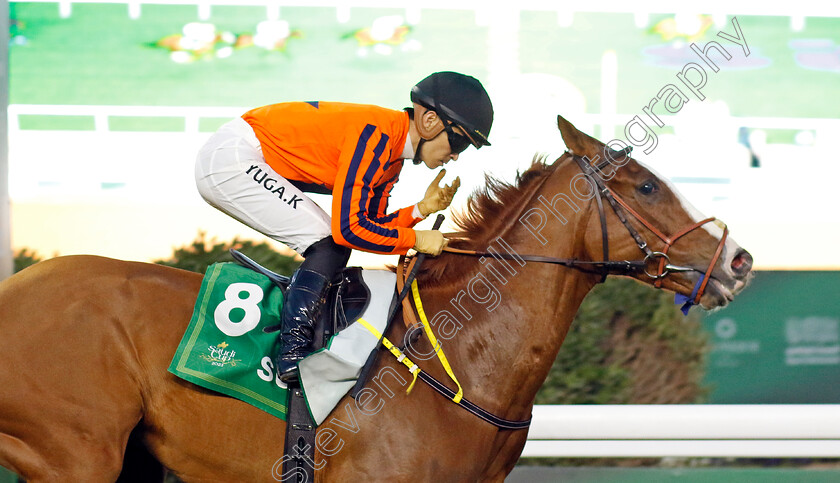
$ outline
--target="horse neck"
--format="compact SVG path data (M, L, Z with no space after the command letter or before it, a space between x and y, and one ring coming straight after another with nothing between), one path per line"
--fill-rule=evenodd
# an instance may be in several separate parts
M528 416L537 391L544 382L562 342L583 299L595 284L597 279L580 271L545 263L506 261L486 256L483 263L462 263L466 270L456 281L426 291L431 320L437 319L435 331L450 338L441 341L442 347L463 387L467 398L504 417L523 418ZM520 223L514 223L489 245L499 253L506 251L513 255L541 255L564 258L581 256L582 246L581 239L586 228L587 212L585 208L560 229L552 230L553 236L545 246ZM568 181L547 183L533 194L533 199L551 192L551 186L568 186ZM532 203L525 206L524 212L536 204Z

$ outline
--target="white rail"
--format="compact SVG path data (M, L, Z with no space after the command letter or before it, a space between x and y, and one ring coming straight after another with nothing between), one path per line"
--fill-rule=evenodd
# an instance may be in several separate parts
M178 106L124 106L102 105L48 105L26 104L10 104L8 108L8 128L10 133L20 130L19 117L23 115L66 116L92 116L94 120L94 130L98 132L109 132L109 117L166 117L185 118L185 131L189 133L195 133L199 131L199 119L204 118L233 118L242 115L249 108L229 107Z
M821 405L539 405L534 407L533 420L522 457L840 457L840 405Z
M19 117L23 115L67 116L92 116L94 120L94 130L98 132L109 132L109 117L168 117L185 118L185 132L196 133L199 129L199 119L204 118L231 118L239 116L250 108L244 107L180 106L130 106L108 105L52 105L30 104L13 104L8 106L8 123L10 133L20 130ZM734 125L765 129L784 129L813 130L815 134L815 142L821 141L826 142L833 141L836 132L840 132L840 119L824 118L754 117L730 117L729 122ZM617 133L621 136L625 125L633 119L634 114L587 114L580 117L582 121L608 129L619 128ZM677 116L662 116L660 117L667 126L676 122Z

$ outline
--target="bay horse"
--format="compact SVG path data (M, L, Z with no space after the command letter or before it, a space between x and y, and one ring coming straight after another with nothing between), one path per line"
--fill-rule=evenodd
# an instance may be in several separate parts
M435 349L425 337L403 337L411 331L398 321L385 334L391 341L406 342L407 353L427 373L441 381L450 381L433 353L444 352L467 398L496 417L517 421L526 419L584 296L608 274L625 275L679 294L692 295L706 309L724 306L749 282L752 259L713 219L703 220L668 182L631 157L628 150L614 150L557 117L568 151L550 164L539 158L511 184L488 178L488 186L470 195L465 212L455 218L460 230L450 235L453 249L484 253L481 257L449 252L427 260L417 279L424 307L439 338ZM66 256L44 261L16 274L0 284L0 463L32 483L66 481L114 481L119 477L130 436L164 466L185 482L230 481L253 482L281 480L285 422L245 403L202 389L166 371L189 322L202 275L158 265L87 256ZM527 430L501 429L478 418L420 382L407 394L410 373L384 350L379 352L363 398L344 397L318 430L315 481L503 481L517 461L526 441Z

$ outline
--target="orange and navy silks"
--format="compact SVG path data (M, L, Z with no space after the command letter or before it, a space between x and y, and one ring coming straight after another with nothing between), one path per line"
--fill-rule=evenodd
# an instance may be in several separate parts
M320 185L332 191L331 232L337 243L365 251L389 254L405 254L415 243L415 234L411 228L422 219L413 217L413 207L403 208L390 214L386 211L391 189L398 179L403 163L401 156L408 135L409 119L407 113L375 106L332 102L293 102L265 106L247 112L243 118L254 130L260 142L265 160L277 173L291 181Z

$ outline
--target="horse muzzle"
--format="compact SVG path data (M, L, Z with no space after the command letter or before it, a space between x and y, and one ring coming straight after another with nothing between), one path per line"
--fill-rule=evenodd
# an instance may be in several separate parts
M732 249L726 250L719 265L713 271L705 292L699 302L705 309L710 309L727 306L748 284L752 277L753 258L749 252L733 243Z

